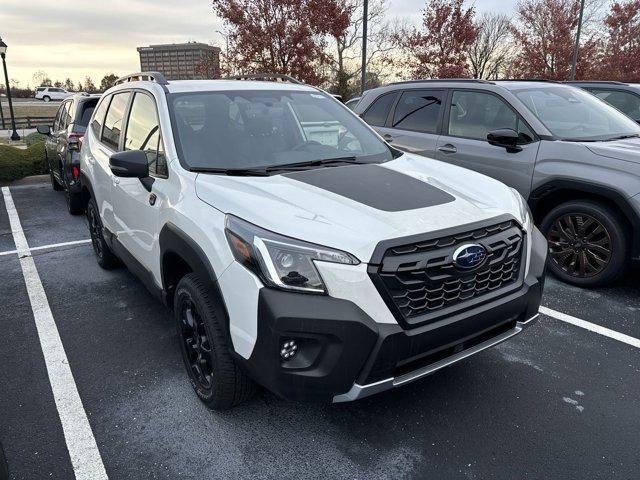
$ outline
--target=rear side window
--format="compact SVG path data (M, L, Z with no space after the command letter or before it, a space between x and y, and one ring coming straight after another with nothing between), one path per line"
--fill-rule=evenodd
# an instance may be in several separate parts
M106 114L102 132L101 141L106 145L115 150L117 150L119 145L120 137L123 124L124 116L129 97L129 92L125 92L114 94Z
M438 125L443 104L443 92L430 90L414 90L404 92L401 97L395 109L392 127L395 128L420 132L425 133L436 133L438 129Z
M111 99L111 96L103 97L103 98L99 104L96 111L91 123L91 127L95 135L99 137L105 114Z
M370 125L383 127L385 125L387 117L397 95L397 91L393 93L385 94L375 100L363 115L363 119Z
M38 92L42 92L45 91L46 88L42 87L38 87L37 90Z
M155 102L149 95L142 93L136 93L132 104L127 126L124 145L124 150L143 150L146 155L149 166L149 172L153 175L166 176L167 171L159 124Z

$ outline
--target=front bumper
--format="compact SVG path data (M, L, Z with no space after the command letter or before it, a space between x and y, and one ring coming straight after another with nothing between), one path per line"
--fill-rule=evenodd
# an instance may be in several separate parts
M257 341L249 359L240 359L254 379L278 395L289 399L338 402L351 401L408 383L497 344L519 333L537 319L544 281L547 245L541 234L534 229L529 267L521 288L504 296L462 311L456 314L422 326L405 330L399 324L378 324L353 302L327 296L304 295L265 288L260 290L258 305L258 330ZM299 351L293 359L283 360L280 356L282 344L295 340Z

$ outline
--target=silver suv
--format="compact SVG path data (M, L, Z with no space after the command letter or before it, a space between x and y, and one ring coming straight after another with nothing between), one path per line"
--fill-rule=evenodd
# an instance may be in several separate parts
M617 110L584 90L553 82L532 81L430 80L397 83L365 92L355 110L391 144L403 150L462 166L498 179L515 188L527 199L536 221L549 242L549 269L566 282L582 286L595 286L613 281L623 273L629 260L640 261L640 126Z

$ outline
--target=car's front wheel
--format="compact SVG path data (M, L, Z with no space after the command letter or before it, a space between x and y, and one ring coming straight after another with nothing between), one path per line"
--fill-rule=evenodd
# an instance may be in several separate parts
M550 271L563 281L579 286L592 287L603 285L615 281L624 273L627 254L628 241L623 222L616 211L605 205L590 201L569 201L556 207L545 216L541 223L541 230L547 238L549 249L548 264Z
M200 399L208 408L215 410L225 410L244 402L255 393L255 384L240 368L231 355L230 346L224 331L223 322L216 310L215 297L210 285L204 282L193 272L183 277L176 287L174 301L174 311L183 359L193 388Z

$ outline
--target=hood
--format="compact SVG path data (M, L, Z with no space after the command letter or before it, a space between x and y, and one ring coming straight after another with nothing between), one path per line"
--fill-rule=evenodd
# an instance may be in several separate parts
M590 143L583 143L590 151L597 155L638 164L640 164L640 138L629 138L631 139L626 139L604 142Z
M195 192L200 199L222 212L234 215L261 227L283 235L342 250L355 255L360 261L367 262L379 241L455 227L507 214L521 221L519 198L502 183L472 171L420 156L405 154L398 159L379 165L352 165L322 168L263 177L240 177L198 173Z

